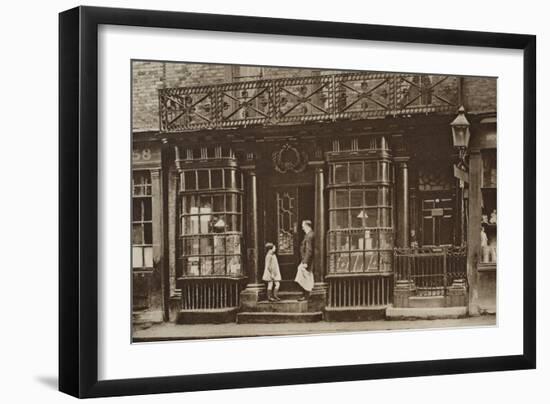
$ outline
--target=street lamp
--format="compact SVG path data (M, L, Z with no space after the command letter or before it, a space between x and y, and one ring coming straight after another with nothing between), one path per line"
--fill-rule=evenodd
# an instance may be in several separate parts
M458 149L460 162L464 166L466 166L465 159L466 153L470 138L470 129L469 131L470 124L465 115L465 110L463 106L461 106L458 111L458 114L454 120L450 124L452 130L453 142L453 146Z

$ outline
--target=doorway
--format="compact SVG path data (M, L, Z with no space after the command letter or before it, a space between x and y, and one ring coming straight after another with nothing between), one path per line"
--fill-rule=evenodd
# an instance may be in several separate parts
M453 228L454 224L453 219L454 203L453 194L449 191L438 191L426 192L421 192L421 240L423 246L449 246L453 244Z
M282 280L281 285L281 290L290 291L300 289L294 282L297 267L300 261L300 246L304 236L301 226L301 222L307 219L314 222L314 187L309 184L293 185L275 185L269 188L267 194L265 224L265 242L273 242L277 247L277 253Z

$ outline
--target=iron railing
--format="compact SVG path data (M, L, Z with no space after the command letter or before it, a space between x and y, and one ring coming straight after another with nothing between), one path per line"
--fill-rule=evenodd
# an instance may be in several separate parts
M242 82L163 89L159 90L160 132L178 132L205 129L233 128L260 125L280 125L297 123L348 120L420 114L455 112L458 105L458 80L455 76L378 73L361 72L293 78L269 79Z
M396 248L394 251L394 259L395 281L406 280L413 281L416 287L417 295L422 296L433 296L446 295L448 287L452 285L453 281L461 279L466 280L466 247L423 247L421 248Z
M182 310L212 310L219 309L234 308L239 306L239 298L243 285L242 279L218 278L189 278L181 279Z
M389 305L393 299L393 274L389 273L365 274L359 275L337 275L327 276L326 280L329 284L327 304L330 308L363 307L376 307Z

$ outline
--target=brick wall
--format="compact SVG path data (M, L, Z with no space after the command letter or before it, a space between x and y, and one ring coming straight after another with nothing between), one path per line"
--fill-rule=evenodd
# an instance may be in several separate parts
M497 99L496 95L497 89L497 79L493 78L483 78L465 77L463 80L463 98L466 111L471 113L488 112L496 111L497 105Z
M158 112L158 99L157 90L162 88L192 86L204 84L213 84L231 81L232 74L230 66L207 64L170 63L140 61L135 61L133 65L133 105L132 109L133 115L133 131L153 131L159 129ZM463 78L463 84L464 106L468 112L496 111L496 78ZM265 67L262 72L264 79L274 79L286 77L293 77L308 76L320 71L303 68L293 68ZM325 74L342 73L341 71L325 70L318 74Z

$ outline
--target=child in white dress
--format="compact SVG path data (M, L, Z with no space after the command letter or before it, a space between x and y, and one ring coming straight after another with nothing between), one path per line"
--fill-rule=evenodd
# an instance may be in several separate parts
M280 301L280 298L278 297L278 293L280 285L281 277L277 256L275 254L276 250L276 246L272 243L268 242L265 246L266 253L265 260L265 266L263 275L262 280L267 282L267 296L269 301Z

